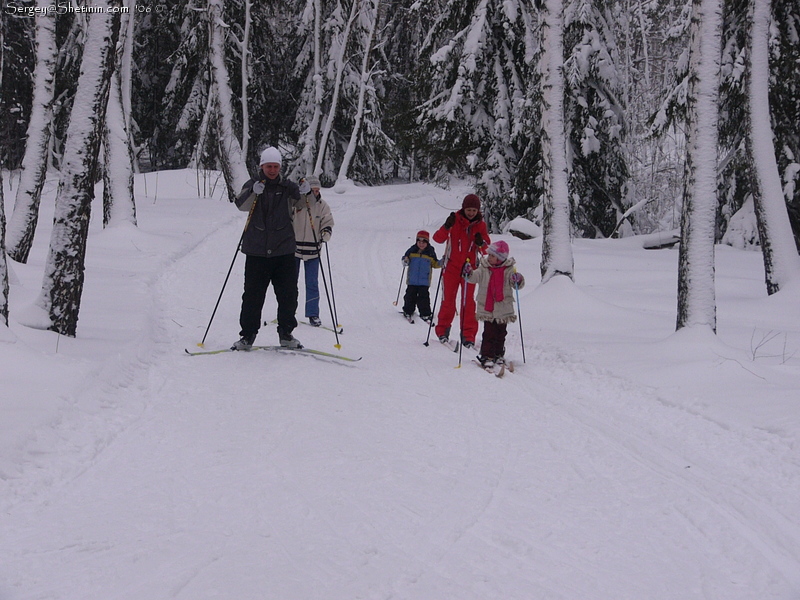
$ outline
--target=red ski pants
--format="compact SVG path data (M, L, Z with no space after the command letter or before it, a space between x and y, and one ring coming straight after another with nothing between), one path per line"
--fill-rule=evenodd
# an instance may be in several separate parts
M475 284L467 284L458 271L452 272L445 270L443 276L443 296L437 319L435 330L437 337L444 335L449 337L451 325L455 316L457 293L461 287L461 292L458 305L458 310L460 314L461 334L462 341L468 341L474 343L478 332L478 323L476 317L476 305L474 296L475 290ZM466 295L463 289L466 283Z

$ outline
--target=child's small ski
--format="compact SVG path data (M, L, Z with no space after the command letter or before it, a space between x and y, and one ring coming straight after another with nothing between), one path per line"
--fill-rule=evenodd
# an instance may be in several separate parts
M399 311L400 313L409 323L414 324L415 322L413 315L408 315L402 311Z
M485 371L494 375L499 378L503 377L507 371L513 373L514 369L513 362L502 363L499 365L493 363L491 366L484 365L477 360L471 361Z

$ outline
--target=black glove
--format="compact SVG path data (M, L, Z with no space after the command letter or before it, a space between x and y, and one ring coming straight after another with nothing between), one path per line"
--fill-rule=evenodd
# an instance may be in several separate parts
M454 225L456 218L455 212L451 212L444 224L444 228L448 230Z
M475 242L476 246L481 247L485 244L485 242L480 232L476 232L474 240L475 240Z

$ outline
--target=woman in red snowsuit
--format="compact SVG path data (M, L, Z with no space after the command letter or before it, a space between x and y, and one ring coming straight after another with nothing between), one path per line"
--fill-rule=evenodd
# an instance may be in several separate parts
M451 324L455 315L457 291L461 288L461 298L458 306L461 320L461 343L468 348L473 348L478 330L474 292L475 284L467 284L462 274L463 267L468 259L474 267L477 263L477 251L483 253L487 245L491 243L485 222L480 211L480 198L474 194L469 194L463 200L462 209L448 217L443 226L434 233L433 238L436 243L448 243L445 251L443 277L443 297L437 319L435 332L440 341L445 342L449 340Z

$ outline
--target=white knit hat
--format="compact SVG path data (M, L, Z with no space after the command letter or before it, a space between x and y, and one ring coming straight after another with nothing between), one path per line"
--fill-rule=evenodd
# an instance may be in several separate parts
M268 163L273 163L282 164L282 157L280 152L277 148L270 146L263 150L260 157L260 165Z

